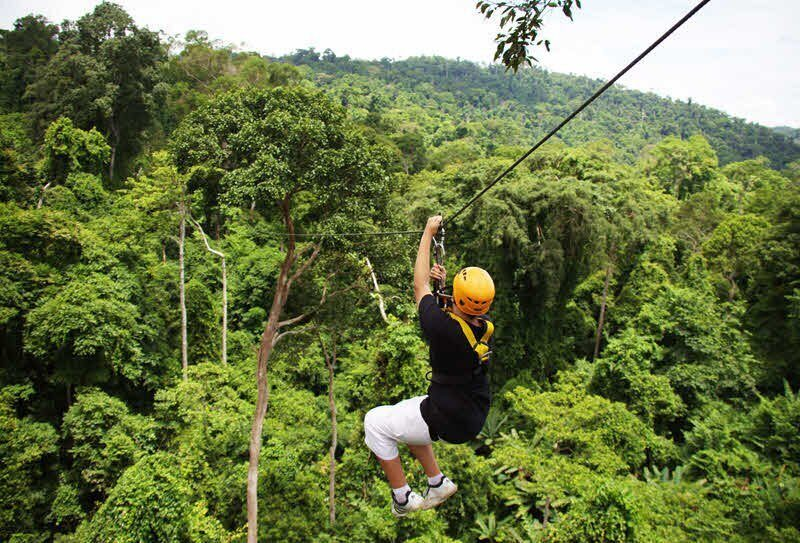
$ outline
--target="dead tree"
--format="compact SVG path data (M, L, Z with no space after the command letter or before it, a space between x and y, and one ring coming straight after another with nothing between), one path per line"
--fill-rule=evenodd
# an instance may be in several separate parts
M46 192L50 187L52 183L53 182L48 182L42 187L41 191L40 196L37 203L36 209L41 209L43 205L44 201L44 197Z
M179 267L180 283L179 287L180 293L181 327L181 350L182 376L184 381L188 381L188 349L187 326L187 318L185 288L185 265L184 252L185 242L186 218L185 187L181 192L181 198L178 205L180 217L179 232Z
M329 408L331 420L331 442L329 450L329 515L331 529L335 524L336 509L335 506L335 487L336 465L335 455L338 444L338 438L337 415L334 392L334 382L335 368L337 359L336 342L336 338L334 337L331 344L331 352L327 349L321 333L317 330L318 338L328 371L328 392Z
M200 233L208 251L221 259L221 273L222 295L222 322L221 345L221 360L223 365L227 365L227 313L228 309L227 286L226 258L223 252L213 249L210 245L203 229L197 221L191 218L192 222Z

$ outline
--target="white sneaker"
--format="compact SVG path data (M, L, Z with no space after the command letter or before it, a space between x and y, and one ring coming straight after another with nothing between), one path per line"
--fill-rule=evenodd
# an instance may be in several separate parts
M408 514L422 509L424 500L420 495L413 491L409 490L406 495L406 501L402 504L398 503L395 498L392 492L392 505L391 509L394 516L399 518L404 517Z
M436 486L429 485L424 494L424 501L422 507L424 510L433 508L439 505L455 493L458 489L457 485L446 477L443 477L440 483Z

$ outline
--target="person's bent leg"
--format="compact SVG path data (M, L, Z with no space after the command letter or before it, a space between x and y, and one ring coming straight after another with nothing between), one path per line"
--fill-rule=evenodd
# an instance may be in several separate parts
M442 474L436 460L432 445L413 445L409 444L408 447L412 453L422 465L425 472L428 478L428 487L424 494L423 509L429 509L437 506L442 503L455 493L458 487L449 479Z
M373 409L367 413L364 420L365 442L378 459L392 489L392 512L395 516L402 517L411 512L421 509L423 502L422 497L411 490L407 483L399 456L398 443L401 439L403 431L401 427L404 419L403 402L393 406L381 406Z
M404 487L407 483L407 481L403 470L401 461L399 455L393 459L385 460L377 457L382 468L392 489L398 489Z
M421 445L416 445L408 444L408 448L414 456L420 463L424 470L426 475L429 479L440 475L441 473L440 469L436 460L432 445L431 444Z

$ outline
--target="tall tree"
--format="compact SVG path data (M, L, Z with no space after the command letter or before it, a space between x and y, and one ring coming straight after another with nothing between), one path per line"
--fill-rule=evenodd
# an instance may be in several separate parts
M174 148L179 167L187 171L196 166L206 176L215 171L229 203L244 206L254 205L254 210L269 214L278 213L282 220L286 237L285 255L279 270L272 302L261 338L257 364L257 398L250 437L247 489L248 543L255 543L258 538L258 512L257 489L263 425L269 401L268 365L273 348L281 336L281 329L301 320L305 315L280 320L293 284L313 265L323 247L318 243L297 246L296 221L314 221L318 228L358 228L362 221L376 213L386 198L388 179L384 172L387 157L384 151L371 144L347 122L344 110L317 91L295 88L268 91L249 89L227 93L189 116L176 133Z
M718 165L718 157L706 139L700 135L694 135L685 140L671 136L667 137L650 150L644 158L643 167L644 172L655 179L663 188L667 192L680 199L685 199L691 194L698 192L715 176Z
M181 320L181 355L182 377L185 382L188 378L188 349L187 326L186 293L185 268L185 254L186 224L188 214L186 200L186 193L185 186L181 186L180 196L177 204L179 217L179 235L178 239L179 253L179 297Z
M322 333L317 329L318 339L323 355L328 375L328 397L331 426L331 442L329 450L329 520L331 528L335 527L336 511L335 501L336 475L336 460L335 456L338 443L338 434L337 413L335 399L334 379L337 360L337 338L335 334L330 338L327 345Z
M20 111L31 104L23 98L27 86L35 80L36 71L48 62L58 49L57 35L59 31L58 25L50 24L42 15L28 15L15 21L13 30L0 30L0 86L0 108L10 111Z
M165 51L156 32L137 27L131 17L119 6L112 3L102 2L90 13L73 22L67 21L63 24L59 38L61 45L58 51L38 73L37 79L27 87L26 98L32 101L31 109L39 131L58 116L67 115L82 129L96 127L103 132L111 148L108 175L111 180L115 180L119 164L130 158L139 147L142 131L149 125L154 103L157 97L157 84L159 80L158 63L165 59Z

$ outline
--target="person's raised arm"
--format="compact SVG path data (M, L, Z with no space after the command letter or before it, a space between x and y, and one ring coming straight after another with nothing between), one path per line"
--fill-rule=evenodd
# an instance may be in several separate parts
M431 243L433 236L437 233L442 221L442 216L438 215L429 218L419 244L417 255L414 268L414 293L417 306L422 298L427 295L432 293L430 287L430 257Z

